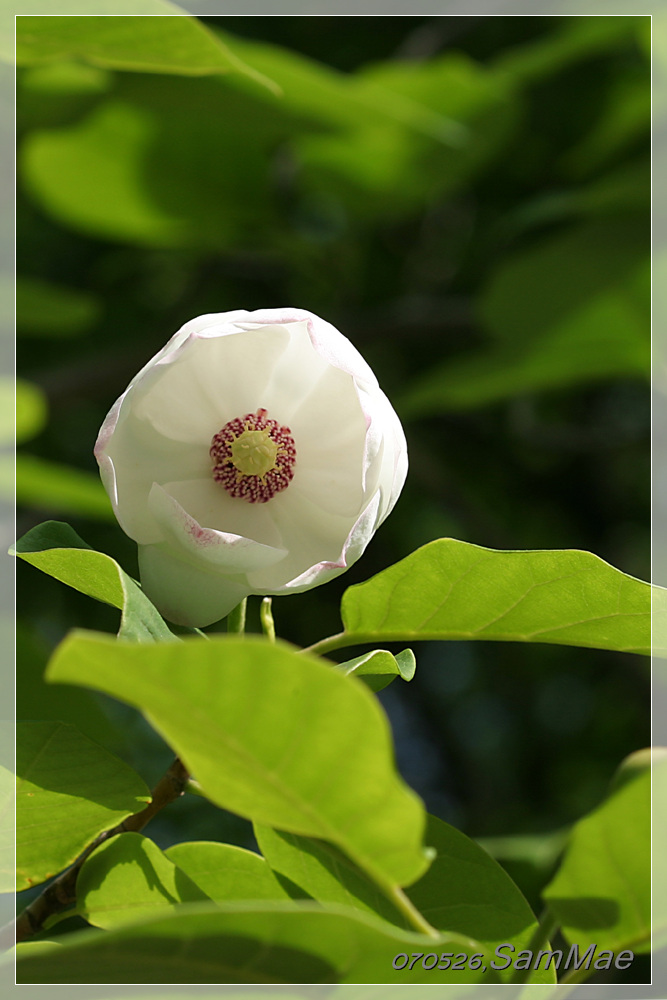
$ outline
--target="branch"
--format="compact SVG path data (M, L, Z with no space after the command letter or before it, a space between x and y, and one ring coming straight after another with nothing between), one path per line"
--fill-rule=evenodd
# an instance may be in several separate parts
M177 757L165 774L153 789L151 801L144 809L128 817L111 829L103 832L85 849L72 866L55 879L14 921L0 931L0 947L7 948L40 932L49 917L76 903L76 882L78 874L85 861L97 847L114 836L124 832L140 832L156 814L183 794L190 775Z

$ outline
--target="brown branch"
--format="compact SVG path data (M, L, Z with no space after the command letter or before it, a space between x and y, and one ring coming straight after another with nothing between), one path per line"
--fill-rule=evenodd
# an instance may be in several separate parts
M76 880L82 865L95 849L115 835L125 832L137 832L143 829L154 816L183 793L190 776L178 757L153 789L151 801L144 809L128 817L111 829L103 832L85 849L72 866L55 879L15 920L0 931L0 947L7 948L40 932L49 917L75 904L76 900Z

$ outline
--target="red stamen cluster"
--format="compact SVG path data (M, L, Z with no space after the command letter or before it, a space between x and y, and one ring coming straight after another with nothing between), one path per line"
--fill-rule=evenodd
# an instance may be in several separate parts
M265 409L261 409L231 421L213 436L210 454L214 462L213 477L231 496L252 503L265 503L288 486L293 477L296 458L295 444L289 428L268 417ZM271 439L278 447L275 467L261 476L243 474L234 464L232 458L232 443L247 430L262 430L268 432Z

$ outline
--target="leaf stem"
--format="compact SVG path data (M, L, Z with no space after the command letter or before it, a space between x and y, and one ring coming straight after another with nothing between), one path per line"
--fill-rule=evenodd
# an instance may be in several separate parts
M165 774L156 785L151 794L151 800L144 809L128 817L114 827L99 834L70 867L47 886L39 896L11 923L0 930L0 946L7 948L40 932L48 918L76 903L76 882L79 872L85 861L95 849L115 835L125 832L139 832L163 808L182 795L189 778L188 773L179 758L176 758Z
M546 905L539 919L538 924L526 948L534 954L540 950L544 944L548 943L551 936L559 927L559 923L554 913ZM511 984L521 984L529 982L533 970L529 968L517 970L511 978Z
M269 597L263 597L260 607L260 621L263 633L266 635L270 642L274 643L276 638L274 621L272 613L272 599Z
M388 897L396 907L416 931L432 938L439 938L440 934L427 920L398 885L392 885L389 891L385 890Z
M227 616L227 633L245 634L246 618L247 598L244 598Z
M355 642L349 641L349 638L345 631L323 639L299 651L318 655L322 655L326 653L345 646L359 644L358 638Z

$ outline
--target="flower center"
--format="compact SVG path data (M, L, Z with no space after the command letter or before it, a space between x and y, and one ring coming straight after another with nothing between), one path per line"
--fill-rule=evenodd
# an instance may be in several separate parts
M278 445L272 438L269 432L265 430L244 430L242 434L232 442L231 451L232 462L236 469L244 475L253 475L262 477L275 468L278 450Z
M256 412L230 421L213 437L210 452L213 463L212 477L232 496L253 503L264 503L286 488L293 479L296 451L290 429L267 416L267 410L259 408Z

